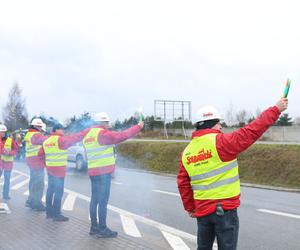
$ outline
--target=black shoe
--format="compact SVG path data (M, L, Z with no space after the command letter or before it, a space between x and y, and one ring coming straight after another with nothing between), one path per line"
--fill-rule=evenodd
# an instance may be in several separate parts
M58 214L60 215L57 215L53 217L53 221L64 222L62 221L67 221L70 219L68 217L61 215L63 214Z
M91 226L89 234L92 235L98 234L100 232L98 226Z
M117 237L118 233L109 229L110 228L105 228L107 229L102 230L101 229L97 235L97 237L102 238L113 238Z
M42 204L39 205L31 208L35 211L41 212L46 211L46 207Z
M53 220L54 216L51 214L46 214L46 219L51 219L52 218Z
M25 207L27 207L31 208L31 203L28 199L25 204Z

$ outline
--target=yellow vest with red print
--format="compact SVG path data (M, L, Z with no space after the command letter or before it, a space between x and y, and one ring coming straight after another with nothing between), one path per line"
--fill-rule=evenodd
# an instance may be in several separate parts
M59 148L58 141L60 136L54 135L53 135L44 141L43 146L45 154L45 162L47 167L63 167L67 166L67 150L63 150Z
M216 146L216 134L207 134L193 139L185 149L182 155L182 162L190 178L190 183L193 190L194 200L207 200L231 198L240 194L240 184L237 159L227 162L223 162L219 157Z
M38 153L40 149L42 146L40 145L34 145L31 143L31 139L35 134L39 134L39 132L27 132L24 138L25 143L26 141L25 148L25 154L26 158L31 157L38 156Z
M83 144L86 150L87 156L88 165L88 169L103 167L109 166L115 164L114 149L114 145L101 145L98 141L98 136L101 130L104 130L101 128L91 128L89 132L86 135L83 140Z
M12 139L9 137L8 137L5 142L4 147L5 150L10 151L12 150ZM2 161L7 162L13 162L14 156L12 156L2 155L1 157Z

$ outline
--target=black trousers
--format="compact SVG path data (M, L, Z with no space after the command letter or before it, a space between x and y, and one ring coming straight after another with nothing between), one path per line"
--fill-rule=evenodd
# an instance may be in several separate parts
M225 211L224 216L219 216L215 213L211 214L207 216L197 218L198 232L197 238L198 250L210 250L212 249L215 237L217 238L218 250L236 250L237 248L238 237L239 227L239 220L236 208L233 210Z

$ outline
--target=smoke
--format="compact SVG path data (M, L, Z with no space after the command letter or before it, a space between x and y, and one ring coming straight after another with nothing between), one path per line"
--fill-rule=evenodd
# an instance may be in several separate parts
M90 127L95 124L91 118L91 114L90 116L89 112L85 112L78 118L75 116L69 119L69 120L67 123L66 129L71 132L78 132L86 128Z

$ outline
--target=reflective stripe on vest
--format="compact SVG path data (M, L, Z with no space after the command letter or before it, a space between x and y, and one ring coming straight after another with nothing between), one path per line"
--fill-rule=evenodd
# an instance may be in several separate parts
M67 150L62 150L59 148L58 141L60 136L54 135L52 136L51 136L46 140L44 141L43 146L45 153L45 158L46 166L51 167L59 167L66 166L67 164Z
M12 150L12 139L9 137L8 137L5 142L4 147L5 150L10 151ZM8 162L13 162L14 156L12 156L2 155L1 158L3 161Z
M99 144L98 140L98 136L101 130L104 130L100 128L92 128L86 135L83 140L83 144L86 150L87 156L88 165L88 169L110 166L115 164L114 149L114 145L103 145Z
M24 138L25 143L26 142L25 146L25 150L26 154L25 153L26 158L31 157L38 156L38 153L40 149L42 146L40 145L33 145L31 141L31 140L34 134L39 134L39 132L27 132Z
M194 138L186 148L182 155L182 162L190 178L190 182L194 195L194 199L200 200L215 199L222 199L234 197L240 194L240 185L237 159L227 162L223 162L219 157L216 147L216 134L207 134L202 136Z

